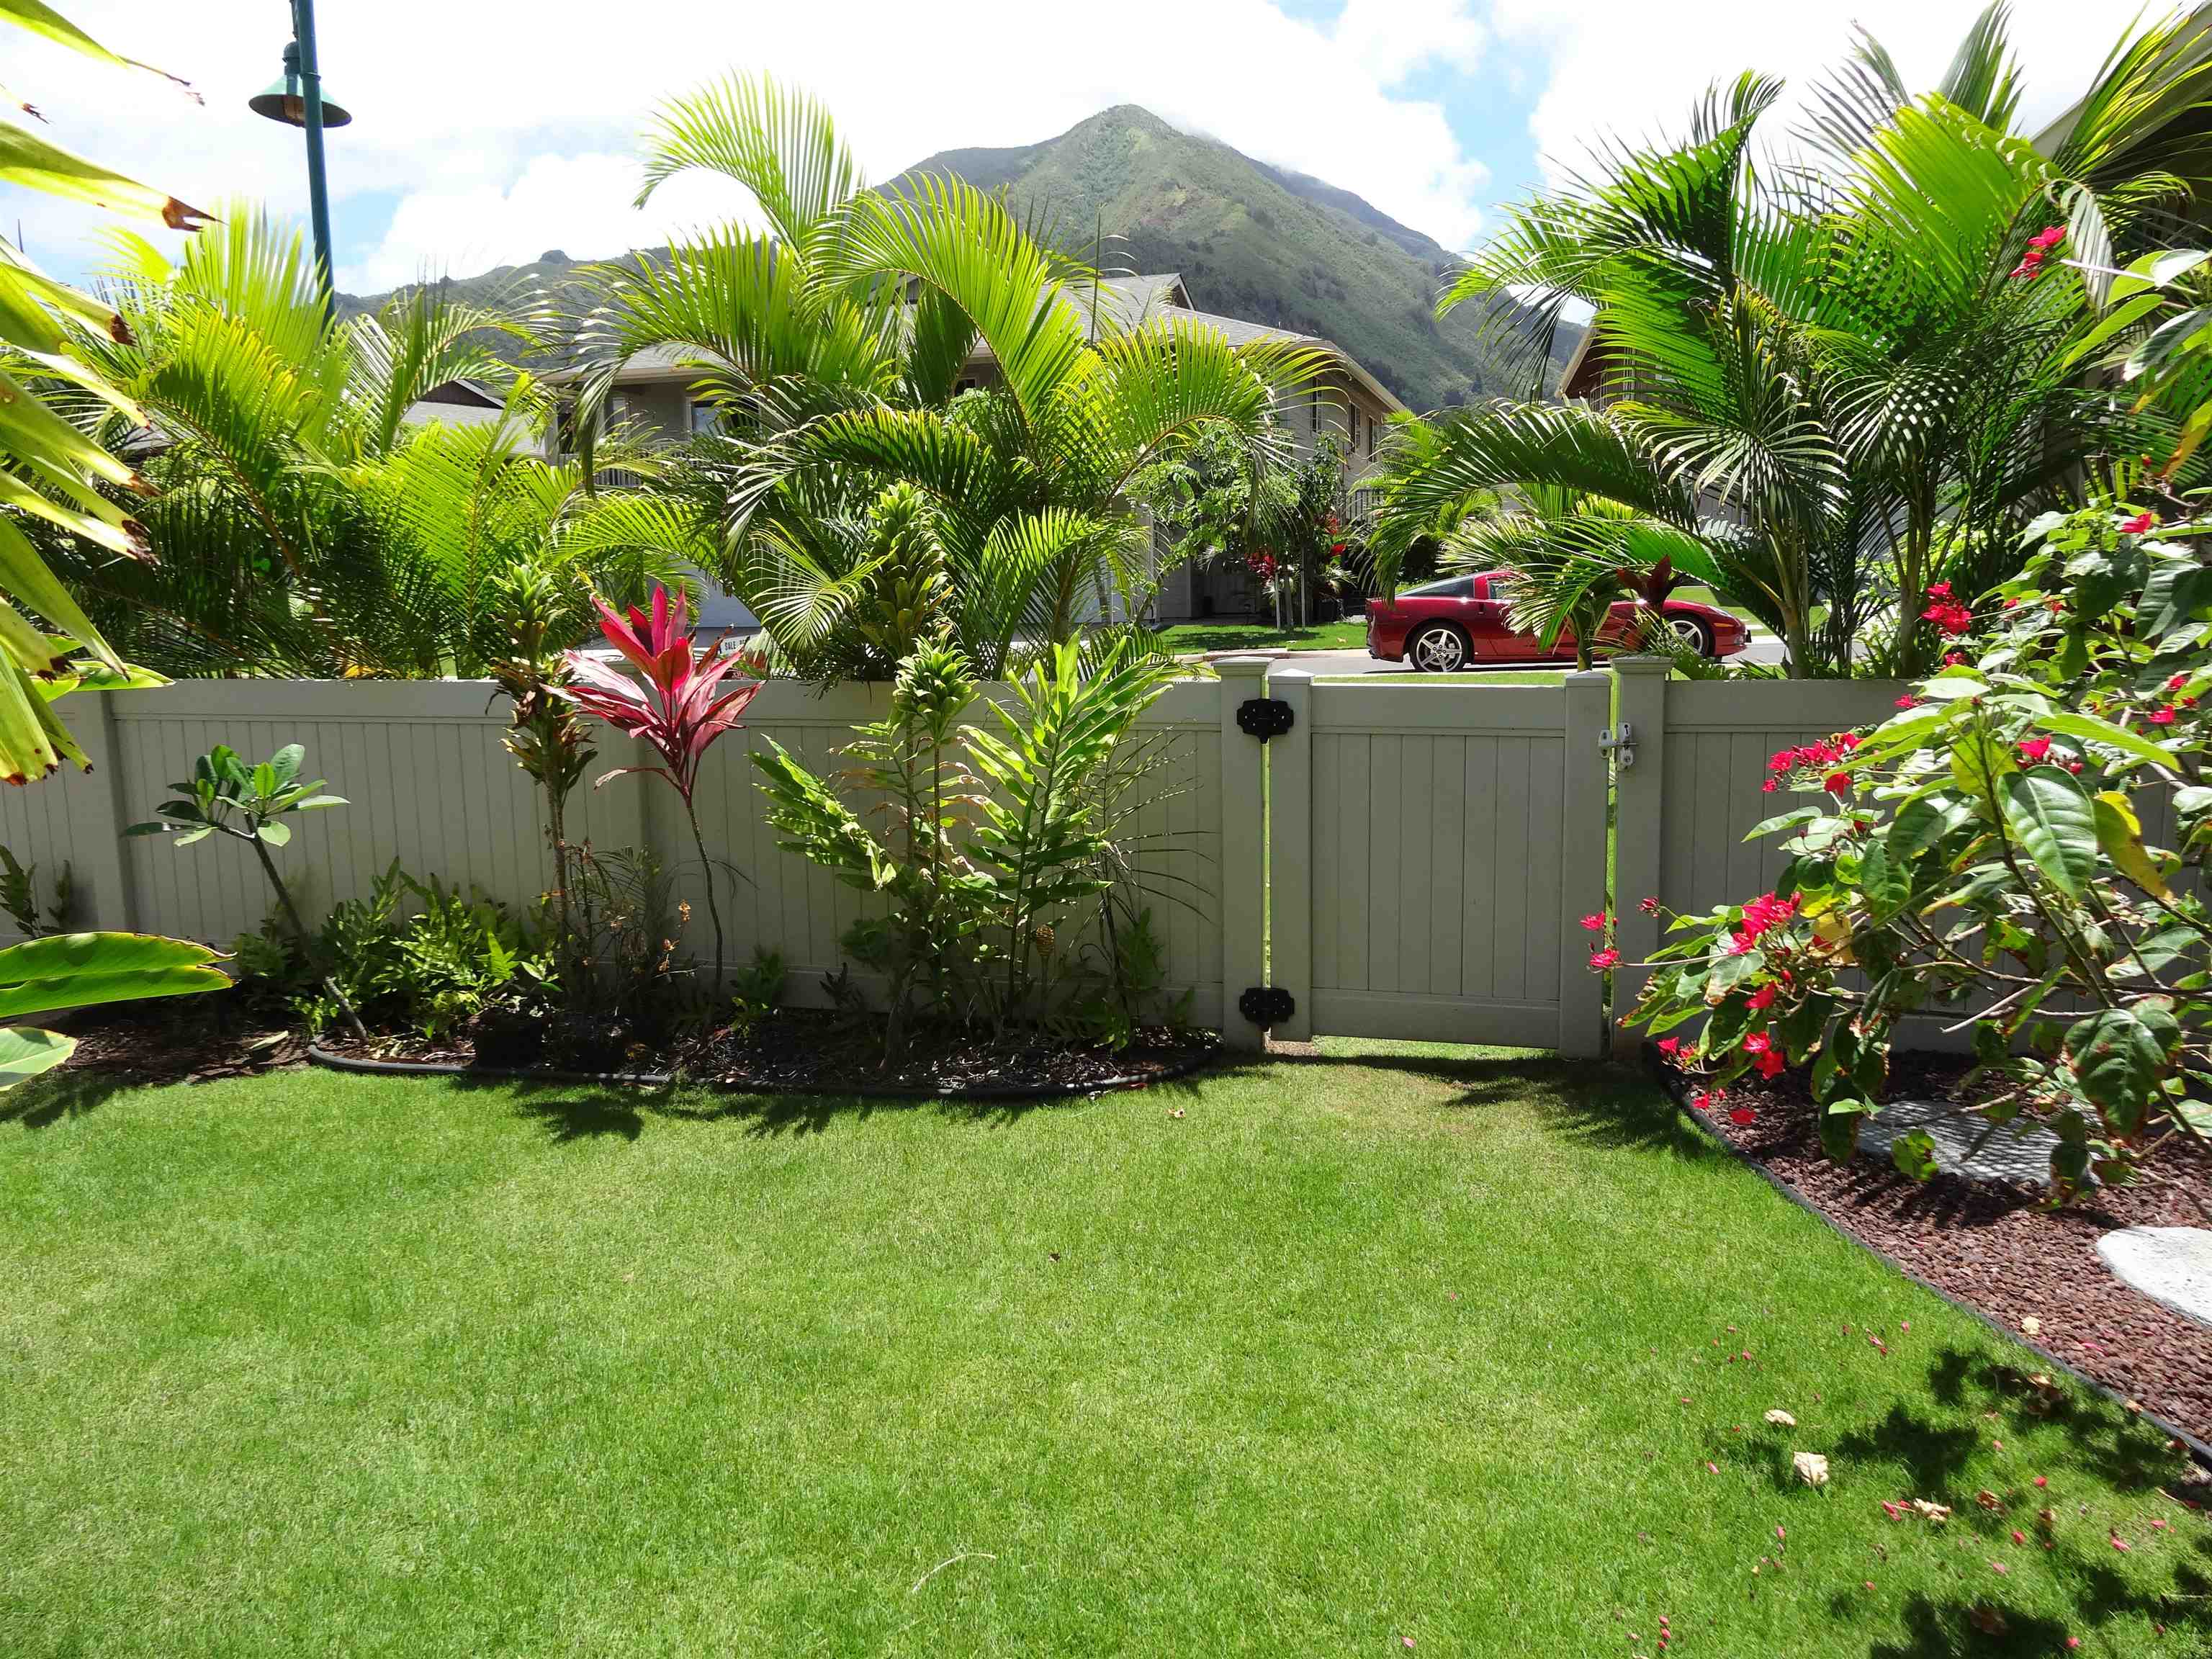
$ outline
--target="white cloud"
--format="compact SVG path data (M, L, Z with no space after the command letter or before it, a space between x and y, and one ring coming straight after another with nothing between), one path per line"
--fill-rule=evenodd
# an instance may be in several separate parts
M825 99L872 177L884 177L945 147L1035 143L1115 103L1139 103L1175 124L1351 190L1447 243L1465 244L1479 227L1487 170L1461 148L1439 105L1394 90L1425 65L1473 70L1485 42L1474 0L1352 0L1340 19L1320 25L1290 19L1267 0L1125 0L1110 10L1027 0L836 0L836 3L730 6L726 0L636 0L616 11L583 0L544 0L525 14L482 0L384 0L374 6L325 7L320 21L325 85L357 118L328 139L340 264L347 283L380 286L426 268L466 271L560 247L581 259L664 240L671 227L723 209L678 195L634 214L635 136L656 100L732 68L768 71ZM208 0L153 9L140 0L80 0L71 15L106 40L193 80L208 99L201 109L151 79L108 72L33 42L10 76L49 111L64 141L202 204L245 194L295 215L305 209L299 136L248 114L243 101L276 75L283 11L260 0ZM88 216L18 191L0 195L0 221L21 212L34 252L59 267L83 264ZM355 227L398 198L389 229L371 247Z
M1683 132L1689 111L1707 86L1748 69L1787 80L1786 106L1767 122L1778 129L1790 124L1790 111L1808 84L1845 56L1861 24L1890 51L1908 85L1920 90L1939 80L1960 40L1983 9L1983 0L1855 0L1850 7L1788 0L1698 0L1694 5L1661 6L1642 0L1583 0L1570 9L1547 0L1493 0L1491 20L1500 46L1535 51L1547 60L1547 71L1530 117L1530 128L1552 176L1580 164L1592 138L1607 133L1634 141ZM2077 0L2014 0L2010 37L2027 84L2022 118L2033 128L2058 113L2077 97L2133 14L2130 8L2079 4Z

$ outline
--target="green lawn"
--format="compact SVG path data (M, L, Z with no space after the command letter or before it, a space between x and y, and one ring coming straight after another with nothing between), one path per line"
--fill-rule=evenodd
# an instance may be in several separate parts
M1366 644L1365 622L1363 617L1281 631L1262 622L1200 623L1180 624L1160 630L1169 649L1176 653L1269 650L1364 650Z
M1336 1046L1322 1060L1281 1061L1152 1093L1028 1110L720 1101L301 1073L112 1095L64 1073L0 1105L0 1654L35 1655L1652 1655L1663 1613L1675 1659L1709 1656L2031 1654L2203 1651L2207 1529L2154 1489L2173 1462L2150 1432L2084 1399L2057 1421L2015 1410L2017 1351L1822 1228L1692 1134L1638 1078L1538 1060ZM1954 1505L1948 1526L1887 1519L1880 1501L1918 1496ZM1832 1459L1825 1492L1792 1482L1796 1449ZM2057 1511L2056 1549L2033 1543L2040 1504ZM2002 1639L1969 1628L1977 1606L2007 1620Z

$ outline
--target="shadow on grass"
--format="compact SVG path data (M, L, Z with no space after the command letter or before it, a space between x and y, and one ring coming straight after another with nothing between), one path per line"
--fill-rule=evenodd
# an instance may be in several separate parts
M148 1078L121 1071L64 1067L30 1079L0 1095L0 1124L15 1123L30 1129L44 1128L60 1121L89 1114L118 1093L147 1086Z

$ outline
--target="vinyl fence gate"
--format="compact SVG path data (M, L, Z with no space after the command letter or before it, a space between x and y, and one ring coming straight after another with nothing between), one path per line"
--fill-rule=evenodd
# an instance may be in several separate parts
M1598 941L1579 920L1607 908L1608 722L1613 677L1601 672L1569 675L1564 686L1432 684L1405 676L1328 682L1279 660L1218 661L1224 705L1222 802L1224 997L1243 1018L1224 1018L1230 1042L1256 1042L1261 1021L1281 1039L1329 1035L1534 1046L1586 1057L1605 1048L1601 978L1588 965Z

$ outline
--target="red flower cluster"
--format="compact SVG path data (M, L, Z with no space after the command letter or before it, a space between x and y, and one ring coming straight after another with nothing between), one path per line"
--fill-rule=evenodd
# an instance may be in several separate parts
M1589 967L1595 971L1603 971L1617 964L1621 958L1617 949L1608 947L1594 953L1589 959Z
M2157 522L2156 514L2145 511L2123 521L2119 528L2122 534L2138 536L2148 534Z
M1801 769L1823 771L1822 787L1838 794L1849 790L1849 775L1838 769L1862 741L1856 733L1847 732L1804 745L1778 751L1770 757L1766 768L1771 775L1762 785L1763 793L1775 793L1781 777Z
M1763 1077L1771 1078L1785 1070L1786 1058L1784 1053L1774 1047L1771 1036L1764 1031L1753 1031L1746 1035L1741 1042L1744 1052L1753 1057L1755 1066Z
M1772 1006L1778 998L1778 987L1772 982L1761 987L1747 1000L1747 1007L1755 1011L1764 1010Z
M1955 636L1970 632L1972 625L1972 609L1954 599L1950 585L1947 581L1930 585L1924 596L1932 602L1921 614L1923 619L1934 622L1943 633Z
M1795 917L1800 902L1794 896L1785 900L1769 893L1755 898L1745 906L1742 922L1731 931L1734 944L1731 954L1741 955L1750 951L1768 930Z
M2172 724L2176 715L2176 709L2170 705L2149 711L2146 717L2151 724L2162 726Z
M1583 930L1593 933L1603 933L1607 925L1608 918L1604 913L1595 913L1581 917L1579 924Z
M2032 763L2041 762L2047 757L2051 747L2051 740L2046 738L2039 738L2022 741L2018 745L2019 751L2023 758Z
M2065 240L2067 233L2063 227L2051 226L2030 239L2021 261L2009 275L2017 279L2033 279L2039 271L2048 253Z
M1276 556L1270 551L1262 550L1249 555L1245 561L1248 569L1262 582L1271 582L1275 579L1279 567Z

